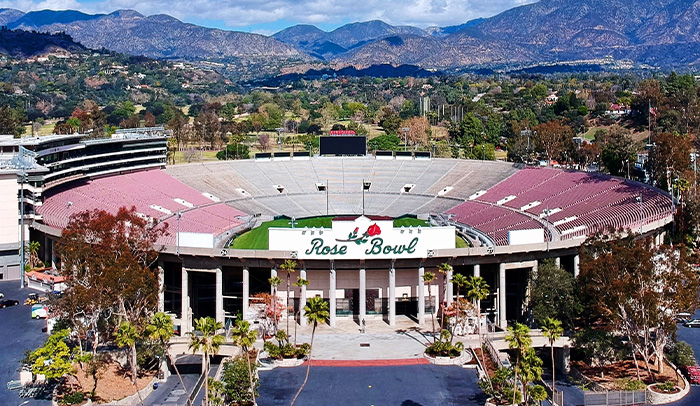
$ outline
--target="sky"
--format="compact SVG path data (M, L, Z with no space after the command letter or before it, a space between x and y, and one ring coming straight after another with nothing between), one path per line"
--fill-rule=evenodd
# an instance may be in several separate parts
M346 23L379 19L393 25L412 25L421 27L457 25L478 17L489 17L516 6L536 2L536 0L329 0L132 0L0 0L0 7L18 9L26 12L46 9L59 10L73 9L92 14L99 13L108 13L121 9L133 9L145 15L168 14L183 21L208 27L259 33L268 35L295 24L312 24L324 30L331 30Z

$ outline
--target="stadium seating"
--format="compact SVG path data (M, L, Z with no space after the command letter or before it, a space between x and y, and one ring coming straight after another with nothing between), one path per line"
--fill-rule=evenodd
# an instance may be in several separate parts
M220 235L242 225L247 213L273 216L282 214L293 217L358 214L362 212L362 180L372 183L364 198L364 213L396 217L407 214L449 213L455 221L480 230L491 237L497 245L508 245L508 230L545 229L548 220L555 239L569 239L584 236L606 227L634 228L671 216L672 205L668 195L648 186L603 175L546 168L518 168L509 163L443 159L423 160L377 160L365 157L329 158L302 160L256 162L252 160L171 166L166 169L123 174L53 188L37 211L48 225L62 228L68 223L68 214L91 209L101 209L112 212L123 206L135 206L138 213L175 227L176 213L181 212L180 231ZM328 191L318 191L317 183L325 184ZM408 184L413 186L407 193L403 186Z

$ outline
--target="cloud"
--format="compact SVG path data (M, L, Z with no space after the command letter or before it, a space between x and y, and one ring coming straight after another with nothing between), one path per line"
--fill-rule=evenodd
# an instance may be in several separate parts
M31 11L45 9L75 9L90 13L109 13L119 9L133 9L145 15L160 14L165 13L187 22L198 23L204 21L221 22L221 28L235 29L250 26L263 27L259 30L266 30L265 25L276 26L281 21L296 23L321 24L328 26L340 25L349 21L365 21L375 19L381 19L388 23L398 25L415 25L423 27L435 25L451 25L463 23L474 18L491 16L513 7L535 2L537 0L398 0L394 1L378 0L351 1L343 0L240 0L233 2L225 2L213 0L48 0L35 1L30 0L0 0L0 7L15 8L25 11Z

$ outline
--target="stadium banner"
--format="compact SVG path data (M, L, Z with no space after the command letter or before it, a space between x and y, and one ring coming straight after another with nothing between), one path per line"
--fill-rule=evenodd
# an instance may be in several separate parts
M404 258L427 258L430 250L455 248L455 228L451 226L445 227L394 227L393 220L388 218L374 219L363 216L346 218L337 218L333 220L331 229L317 228L269 228L269 250L296 251L298 259L381 259Z

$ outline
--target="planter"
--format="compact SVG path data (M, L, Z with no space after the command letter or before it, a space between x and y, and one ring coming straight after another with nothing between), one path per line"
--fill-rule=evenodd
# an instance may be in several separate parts
M675 388L677 391L673 393L669 393L657 391L656 384L652 384L647 387L646 391L648 404L662 404L674 402L682 398L689 393L690 389L690 385L686 384L686 388L682 389L677 386Z
M431 363L435 365L458 365L460 366L469 362L473 359L472 353L467 350L463 350L459 357L443 357L439 356L435 357L432 357L424 353L424 357Z
M294 358L286 358L288 359L276 360L273 361L273 365L276 367L295 367L299 366L303 364L305 360L304 358L300 359Z

